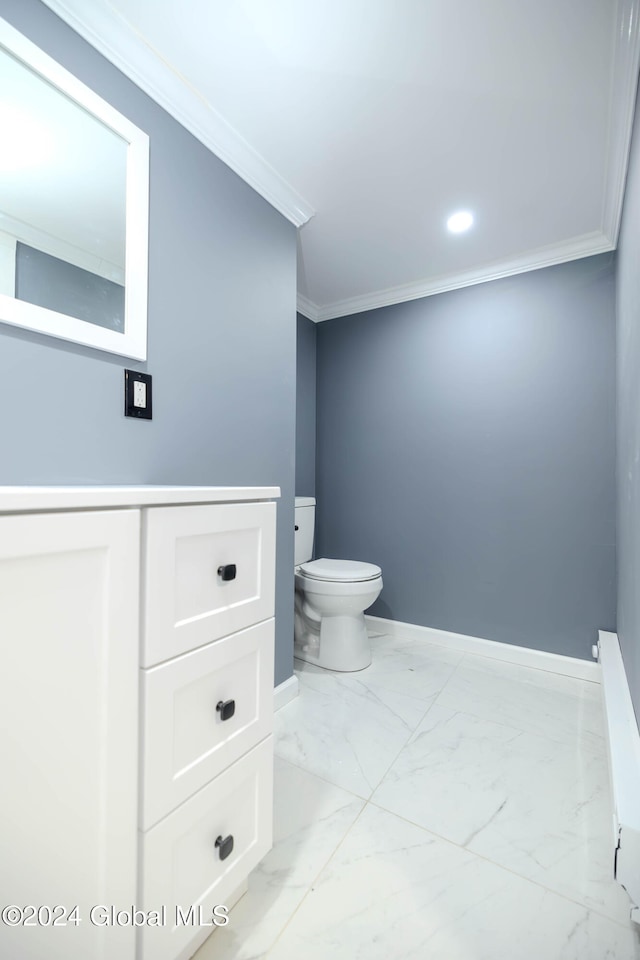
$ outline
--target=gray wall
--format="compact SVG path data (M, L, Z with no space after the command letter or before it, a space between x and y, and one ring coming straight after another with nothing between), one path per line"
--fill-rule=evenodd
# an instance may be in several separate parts
M316 442L316 337L317 325L303 315L297 314L297 375L296 428L296 467L295 492L297 496L315 496Z
M317 555L377 562L383 569L384 589L371 614L589 659L598 628L615 630L615 564L614 257L603 255L318 325Z
M640 110L636 108L636 118L630 158L617 260L617 415L618 553L618 612L617 629L636 713L640 718L640 204Z
M118 71L36 0L1 0L0 14L150 135L149 353L144 365L0 324L0 405L3 412L0 477L3 484L90 483L131 483L281 485L283 497L278 506L276 683L292 674L293 596L293 498L294 494L296 229ZM123 367L143 369L154 376L154 420L149 422L123 418ZM15 399L27 379L30 388Z

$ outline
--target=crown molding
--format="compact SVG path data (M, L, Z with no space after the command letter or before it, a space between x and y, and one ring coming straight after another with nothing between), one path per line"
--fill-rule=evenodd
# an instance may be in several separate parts
M465 272L427 279L366 294L319 306L299 295L298 302L304 301L306 309L299 308L303 314L316 322L320 322L425 297L562 263L610 251L615 248L610 239L601 232L593 232L576 238L563 244L551 245L531 251L517 257L499 261Z
M618 0L617 6L609 110L609 126L607 142L605 184L602 219L603 232L616 247L621 219L635 106L640 64L640 0Z
M43 0L49 8L170 114L295 226L300 227L312 217L315 211L276 170L209 104L141 37L127 21L104 0Z
M310 300L299 292L297 295L297 311L304 316L315 323L320 322L320 308Z

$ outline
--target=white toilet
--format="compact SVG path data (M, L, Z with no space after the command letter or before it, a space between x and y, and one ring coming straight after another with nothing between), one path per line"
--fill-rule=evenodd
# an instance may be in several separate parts
M363 669L371 663L371 650L363 613L378 598L383 585L380 567L373 564L346 560L322 559L312 560L315 520L315 498L295 498L295 607L294 656L330 670L341 671L355 671Z

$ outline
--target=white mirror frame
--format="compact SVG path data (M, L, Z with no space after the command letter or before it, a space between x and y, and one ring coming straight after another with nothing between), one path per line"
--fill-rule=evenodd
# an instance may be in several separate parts
M0 46L40 75L121 137L127 144L126 191L125 302L124 332L119 332L5 295L0 293L0 323L6 323L137 360L146 360L147 352L148 220L149 192L149 139L147 135L0 17Z

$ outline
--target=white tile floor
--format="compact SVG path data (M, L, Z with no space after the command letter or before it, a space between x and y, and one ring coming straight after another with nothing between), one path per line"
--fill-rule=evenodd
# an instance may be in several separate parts
M249 891L232 912L228 927L217 929L194 960L483 960L639 960L639 936L630 921L627 894L611 879L610 802L599 685L421 643L373 636L373 664L357 674L333 674L296 661L301 696L276 714L275 842L271 852L250 878Z

